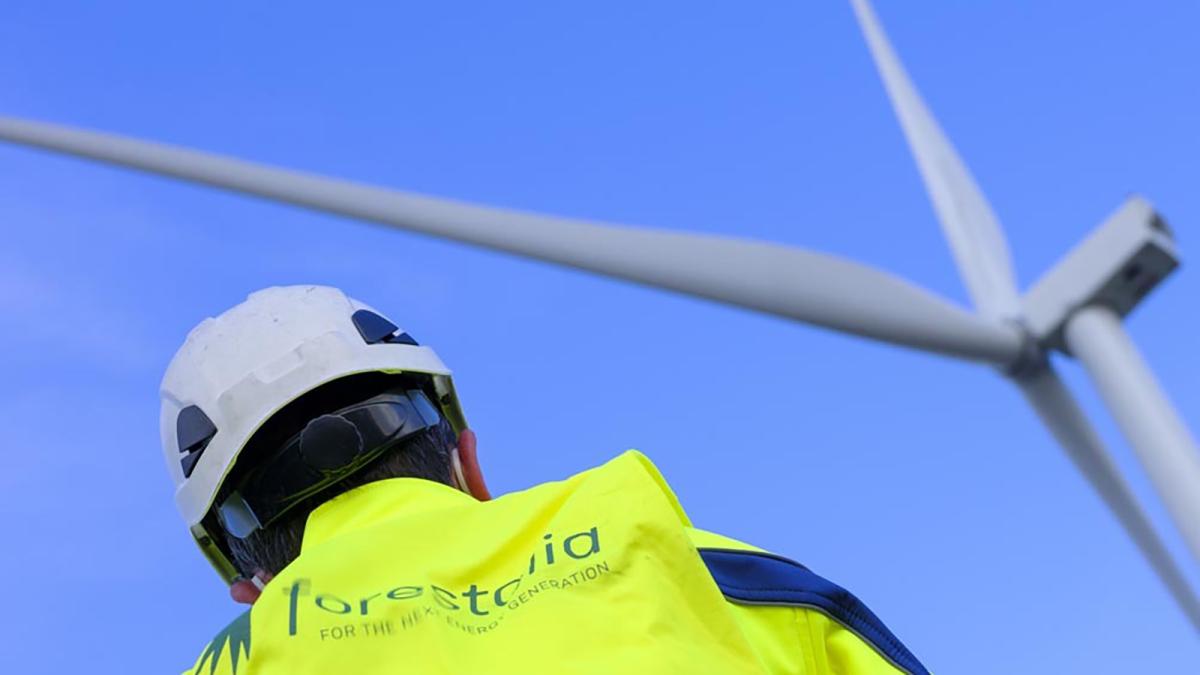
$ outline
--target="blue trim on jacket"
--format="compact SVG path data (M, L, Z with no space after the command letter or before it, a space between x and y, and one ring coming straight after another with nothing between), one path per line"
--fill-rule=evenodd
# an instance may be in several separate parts
M914 675L929 675L927 670L873 612L847 590L815 574L799 563L779 556L753 551L702 548L698 551L722 593L734 603L813 607L822 611L866 640L894 664Z

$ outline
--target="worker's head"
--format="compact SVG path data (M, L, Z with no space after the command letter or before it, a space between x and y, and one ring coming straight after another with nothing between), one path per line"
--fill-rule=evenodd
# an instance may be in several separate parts
M307 514L330 498L369 482L394 477L413 477L450 484L484 499L488 496L478 465L473 435L466 429L449 373L437 356L372 309L329 287L266 288L214 319L207 319L192 331L168 368L162 384L162 440L168 468L176 485L176 502L203 552L234 590L254 575L268 578L297 557Z

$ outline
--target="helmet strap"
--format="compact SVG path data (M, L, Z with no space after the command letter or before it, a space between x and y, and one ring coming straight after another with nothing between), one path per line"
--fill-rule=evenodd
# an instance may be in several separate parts
M462 492L470 494L465 476L458 448L456 447L452 449L450 457L452 472L452 479L454 483L454 487Z

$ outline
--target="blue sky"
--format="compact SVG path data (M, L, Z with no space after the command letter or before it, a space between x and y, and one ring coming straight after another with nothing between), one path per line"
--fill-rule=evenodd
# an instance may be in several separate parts
M0 645L13 672L171 672L188 665L206 640L238 611L194 548L173 508L158 446L156 385L189 327L268 284L334 284L389 313L452 366L494 491L519 489L600 463L630 446L656 460L697 524L789 555L857 592L930 667L942 673L1181 672L1200 660L1197 637L1116 524L1006 382L989 370L505 256L0 145L0 422L7 431L0 514L8 533L0 573L7 580ZM280 5L8 1L0 28L0 113L109 130L442 196L553 213L778 241L848 256L895 272L964 305L966 299L847 3L385 3L351 10L320 2ZM1185 261L1196 256L1200 216L1197 125L1200 6L1194 3L880 2L877 8L909 70L1005 221L1022 287L1026 287L1134 190L1146 194L1173 223ZM1187 263L1127 323L1185 417L1200 424L1200 360L1194 350L1200 277ZM1133 457L1074 363L1064 371L1194 581L1200 577Z

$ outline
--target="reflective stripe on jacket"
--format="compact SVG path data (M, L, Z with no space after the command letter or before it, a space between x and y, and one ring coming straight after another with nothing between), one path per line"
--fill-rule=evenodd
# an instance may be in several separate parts
M212 640L189 672L211 675L295 675L305 673L655 673L790 674L927 673L923 667L881 622L849 593L791 561L693 527L661 475L643 454L628 452L605 464L567 479L482 502L443 484L405 478L378 481L345 493L316 509L308 520L300 556L268 584L256 604Z

